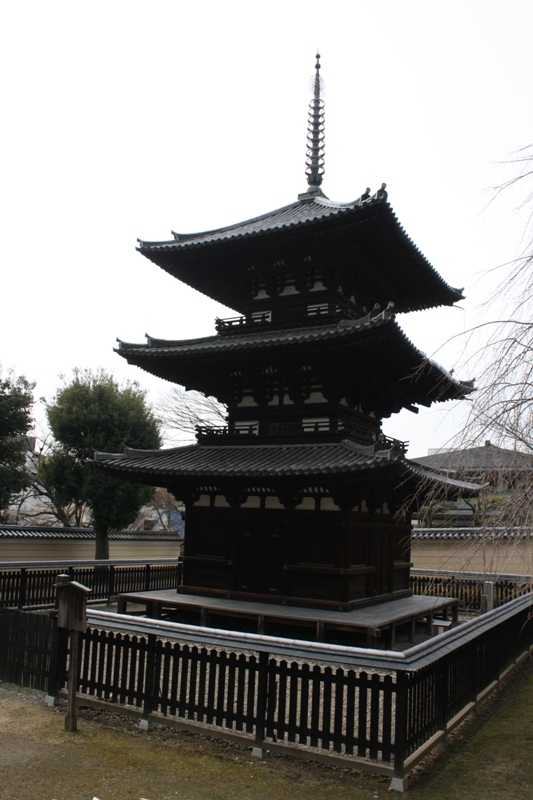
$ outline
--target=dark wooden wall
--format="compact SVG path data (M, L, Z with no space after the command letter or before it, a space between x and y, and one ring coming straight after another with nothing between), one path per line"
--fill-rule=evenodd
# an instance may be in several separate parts
M301 601L318 606L349 606L409 593L409 568L410 525L397 525L388 515L377 515L380 519L371 519L372 515L353 512L327 511L322 512L249 509L196 508L188 514L184 559L184 590L202 590L263 599Z

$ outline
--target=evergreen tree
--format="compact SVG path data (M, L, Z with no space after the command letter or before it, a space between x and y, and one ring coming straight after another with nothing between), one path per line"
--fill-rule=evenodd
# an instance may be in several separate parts
M24 376L16 377L10 372L3 376L0 369L0 514L9 504L16 495L31 483L31 478L26 469L26 458L28 450L27 436L32 426L33 391L34 387Z
M133 522L140 508L151 499L154 489L107 475L92 462L94 450L112 452L120 451L124 444L133 447L152 449L158 448L161 443L158 421L147 404L145 392L136 384L130 382L121 387L108 373L75 370L73 379L58 390L53 401L47 405L47 417L55 441L51 453L43 458L39 466L39 479L51 496L55 495L59 504L82 503L90 507L96 538L95 559L109 558L108 533L110 529L120 529Z

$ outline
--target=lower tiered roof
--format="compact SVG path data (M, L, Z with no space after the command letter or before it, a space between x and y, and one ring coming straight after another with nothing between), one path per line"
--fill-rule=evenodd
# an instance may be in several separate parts
M124 476L154 485L174 478L177 482L190 478L196 481L225 478L236 478L264 480L279 478L305 478L359 475L368 472L393 472L398 474L398 481L415 479L417 483L427 481L440 484L452 494L468 494L478 492L480 485L450 478L445 473L425 468L405 458L399 442L380 450L380 442L372 446L360 446L349 440L322 444L214 446L194 445L158 450L141 450L125 447L122 453L95 452L94 459L99 466Z

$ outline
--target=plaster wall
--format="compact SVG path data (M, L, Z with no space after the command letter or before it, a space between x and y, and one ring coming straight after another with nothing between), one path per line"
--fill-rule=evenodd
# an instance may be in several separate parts
M31 561L41 560L46 561L94 559L95 549L95 541L88 540L80 541L70 540L46 540L20 539L0 540L0 562ZM154 541L133 542L123 541L110 542L110 559L140 559L150 561L154 561L160 558L176 558L180 556L181 545L176 542Z
M506 574L533 574L533 539L508 539L485 543L480 539L452 540L421 540L413 539L411 545L411 559L414 569L448 570L454 572L466 571L475 572L488 572Z

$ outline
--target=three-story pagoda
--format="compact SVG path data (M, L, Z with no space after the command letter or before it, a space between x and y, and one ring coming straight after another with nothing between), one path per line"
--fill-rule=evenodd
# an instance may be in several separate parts
M288 206L236 225L197 234L173 234L171 241L140 242L138 251L177 279L235 310L237 317L216 320L216 334L201 339L169 341L148 337L146 344L119 343L118 354L151 374L217 398L228 407L226 427L199 428L195 445L150 452L126 448L122 454L95 454L100 466L133 480L165 487L186 503L186 530L182 592L186 594L342 610L409 596L410 522L404 506L423 480L445 483L450 491L473 488L429 471L406 459L403 444L382 436L381 420L401 410L464 397L473 388L470 382L460 382L424 356L405 336L396 319L399 313L452 304L462 298L462 292L447 285L405 234L388 202L385 186L371 197L369 191L350 204L330 201L322 192L324 124L317 55L314 97L310 105L307 168L308 189Z

